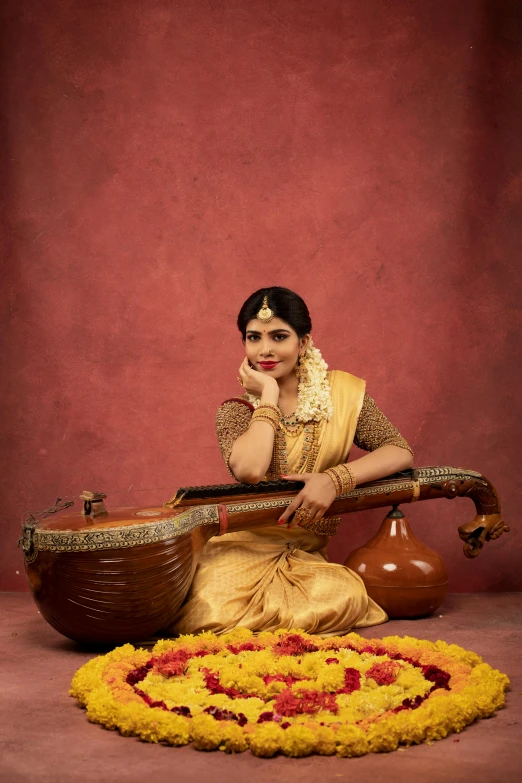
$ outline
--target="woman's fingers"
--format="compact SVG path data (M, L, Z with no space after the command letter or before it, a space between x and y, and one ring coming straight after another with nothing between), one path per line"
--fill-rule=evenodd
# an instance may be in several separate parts
M289 474L281 475L281 479L288 481L298 481L306 483L310 478L314 474L308 473L301 474Z
M247 361L246 358L245 359L242 363L239 369L239 376L243 386L245 386L245 384L247 380L247 375L245 362Z
M242 365L246 374L249 375L255 372L250 365L247 357L244 358L243 365Z
M289 522L290 516L301 506L303 499L302 495L300 492L289 505L279 519L277 524L281 525Z

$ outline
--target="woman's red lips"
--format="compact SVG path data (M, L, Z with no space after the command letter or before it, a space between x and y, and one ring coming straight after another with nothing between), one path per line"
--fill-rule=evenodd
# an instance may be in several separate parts
M271 369L275 367L280 362L259 362L259 365L264 369Z

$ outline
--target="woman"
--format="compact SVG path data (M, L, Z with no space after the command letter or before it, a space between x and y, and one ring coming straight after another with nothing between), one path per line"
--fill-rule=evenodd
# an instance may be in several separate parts
M305 485L275 526L229 534L211 540L204 549L189 594L170 630L175 633L197 633L206 629L220 634L240 625L254 631L297 628L325 636L349 633L351 629L375 625L387 621L386 613L368 596L361 578L346 567L326 561L327 538L335 533L339 519L323 516L336 497L358 485L412 467L413 459L410 447L366 393L364 381L344 371L329 371L310 336L312 323L304 300L289 289L273 287L258 290L245 301L237 320L247 353L237 378L246 393L223 403L217 413L217 431L222 454L229 471L238 481L255 484L264 479L301 480ZM345 465L353 443L370 453Z

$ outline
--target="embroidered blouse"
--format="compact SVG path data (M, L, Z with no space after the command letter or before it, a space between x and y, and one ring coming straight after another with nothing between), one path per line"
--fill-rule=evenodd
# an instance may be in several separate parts
M394 445L407 450L413 455L411 447L376 404L371 396L365 392L362 408L358 420L354 440L355 445L360 449L371 452L385 445ZM240 401L227 401L219 407L216 417L216 426L219 444L224 461L230 474L229 461L235 440L247 430L251 419L252 413L249 405Z

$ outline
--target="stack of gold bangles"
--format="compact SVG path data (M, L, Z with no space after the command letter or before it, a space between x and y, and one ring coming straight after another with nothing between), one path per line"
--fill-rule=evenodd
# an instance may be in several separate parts
M347 493L354 489L356 486L356 480L353 471L349 465L345 464L341 464L323 472L329 475L335 486L337 498L338 497Z
M269 403L260 403L254 412L251 419L251 423L255 421L265 421L271 425L276 433L277 433L282 414L278 407Z

